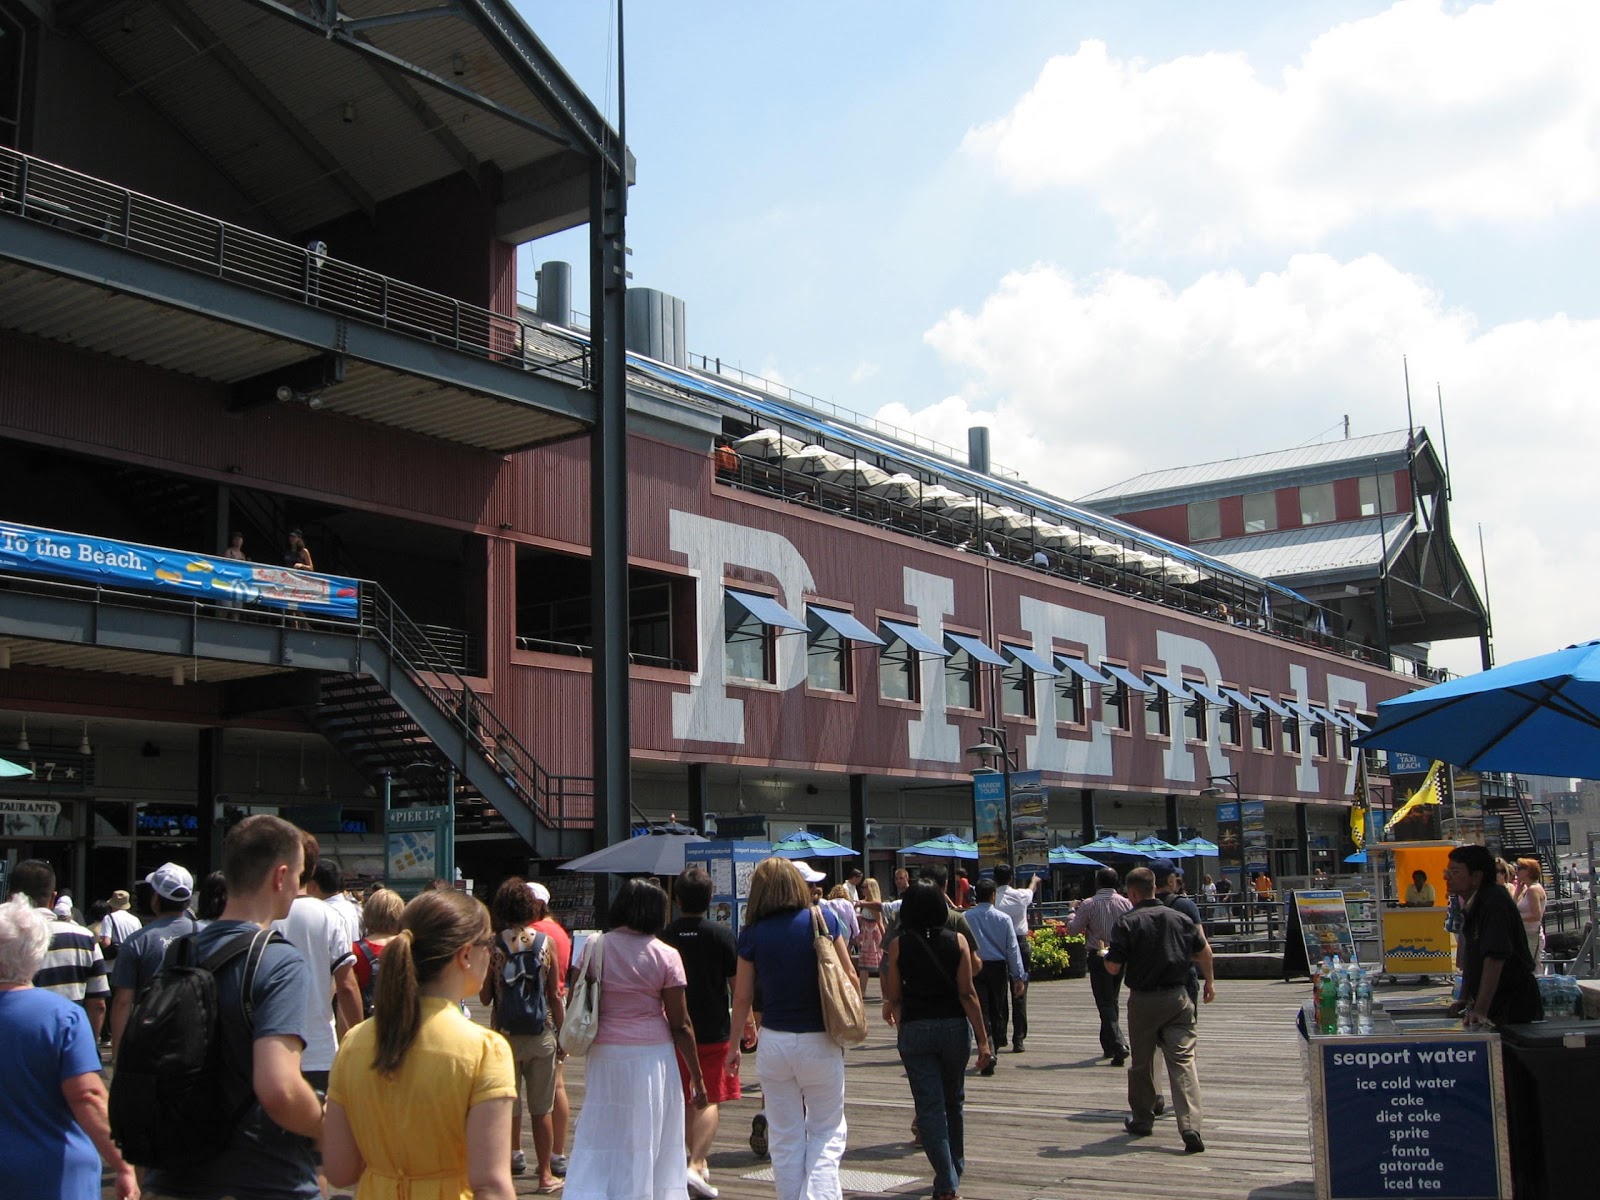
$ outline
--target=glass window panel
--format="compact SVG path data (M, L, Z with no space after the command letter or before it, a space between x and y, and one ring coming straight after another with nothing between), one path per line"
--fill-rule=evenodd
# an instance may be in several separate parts
M808 638L807 661L808 684L814 689L847 693L849 689L848 671L850 656L850 644L838 631L826 626L812 629Z
M725 602L725 652L726 674L730 679L769 681L769 629L741 605L729 598Z
M1127 697L1126 688L1101 686L1100 690L1102 707L1102 724L1109 728L1124 730L1129 728Z
M1167 693L1158 690L1149 694L1145 704L1145 731L1148 736L1170 737L1170 715Z
M1057 697L1057 721L1064 723L1080 724L1084 721L1083 706L1083 680L1069 673L1063 675L1056 681Z
M880 696L889 699L915 701L918 697L917 687L919 678L917 655L904 642L894 641L879 653L879 674Z
M1278 529L1276 501L1276 493L1266 492L1246 495L1243 500L1244 532L1255 533Z
M945 673L946 703L948 707L974 709L978 708L978 679L977 664L966 650L958 650L945 660Z
M1028 717L1033 716L1034 702L1034 683L1033 672L1023 664L1011 660L1003 671L1001 692L1002 712L1009 716Z
M1332 483L1302 486L1299 490L1301 511L1301 521L1303 525L1319 524L1334 520L1335 515L1334 498L1334 488Z
M1190 503L1188 509L1189 541L1196 541L1218 539L1221 535L1220 524L1219 503L1215 499Z

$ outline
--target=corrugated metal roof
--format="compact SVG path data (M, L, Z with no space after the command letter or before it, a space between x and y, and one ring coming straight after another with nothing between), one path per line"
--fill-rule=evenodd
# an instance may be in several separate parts
M1415 525L1411 515L1398 514L1379 518L1269 532L1207 543L1206 548L1212 555L1249 574L1282 580L1294 586L1305 586L1307 576L1362 570L1376 571L1386 558L1391 565L1411 538Z
M1409 442L1408 430L1389 432L1202 464L1149 472L1079 498L1082 503L1098 505L1105 501L1116 500L1118 509L1127 510L1129 501L1226 482L1235 482L1304 470L1311 467L1395 457L1397 467L1403 465Z

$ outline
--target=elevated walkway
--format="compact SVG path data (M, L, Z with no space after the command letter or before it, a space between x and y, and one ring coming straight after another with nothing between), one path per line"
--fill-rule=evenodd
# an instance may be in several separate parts
M514 832L540 857L569 857L591 848L592 782L587 777L555 776L546 771L487 702L456 669L457 656L438 648L377 584L362 581L358 618L349 620L230 607L221 603L0 572L0 634L14 664L141 675L220 685L268 697L255 706L297 707L381 793L387 779L395 805L426 799L454 767L459 834ZM315 690L294 687L296 676L315 680Z

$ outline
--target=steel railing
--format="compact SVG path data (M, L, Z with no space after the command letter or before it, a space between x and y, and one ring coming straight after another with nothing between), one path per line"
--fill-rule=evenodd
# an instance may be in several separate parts
M321 242L300 246L131 190L38 158L0 147L0 211L119 247L142 256L467 353L586 386L591 382L588 348L565 340L553 344L538 326L336 259ZM543 350L532 348L535 342L547 343Z

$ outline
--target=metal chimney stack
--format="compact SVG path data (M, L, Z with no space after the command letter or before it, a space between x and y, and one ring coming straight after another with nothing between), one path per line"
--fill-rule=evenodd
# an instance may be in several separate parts
M969 451L969 465L972 470L985 474L990 473L990 428L982 426L969 427L968 435Z
M571 265L561 261L548 261L542 264L536 275L538 286L536 314L546 323L566 328L572 327L571 293Z

